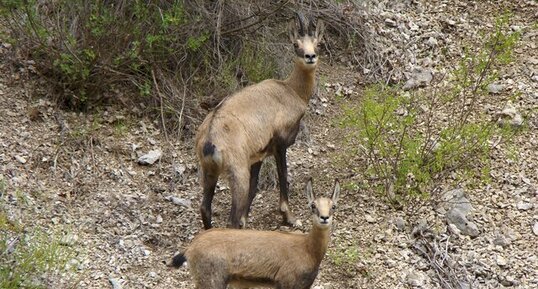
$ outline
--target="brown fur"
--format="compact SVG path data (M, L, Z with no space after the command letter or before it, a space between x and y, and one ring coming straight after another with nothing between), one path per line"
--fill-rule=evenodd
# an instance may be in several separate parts
M310 179L306 190L313 216L313 226L309 234L303 234L269 231L264 231L229 229L212 229L199 234L184 253L174 257L182 260L178 267L186 259L189 265L189 269L197 288L211 289L224 288L229 284L237 288L246 288L256 286L266 286L274 288L310 288L317 275L320 264L325 255L330 236L332 216L340 191L338 182L336 182L332 198L320 198L313 200L312 186Z
M195 147L201 170L201 181L204 195L201 208L203 222L206 229L211 228L211 205L217 180L221 174L226 174L232 191L232 206L229 220L231 227L237 228L245 226L248 211L256 193L257 180L261 163L267 156L274 155L277 163L280 187L280 209L286 222L294 223L294 218L288 207L288 197L286 155L286 148L293 144L299 129L300 121L305 113L310 99L315 89L315 75L317 64L315 52L323 25L318 23L318 30L309 34L303 31L303 35L297 35L296 27L292 27L290 36L296 45L296 57L293 71L286 80L266 80L254 85L247 87L223 100L205 119L198 130Z

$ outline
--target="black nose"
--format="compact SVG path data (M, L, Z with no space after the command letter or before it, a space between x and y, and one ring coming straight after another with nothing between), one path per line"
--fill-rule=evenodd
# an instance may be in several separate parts
M320 216L320 219L325 222L327 222L329 218L329 216Z
M316 54L305 54L304 56L308 63L309 61L309 63L313 62L316 57Z

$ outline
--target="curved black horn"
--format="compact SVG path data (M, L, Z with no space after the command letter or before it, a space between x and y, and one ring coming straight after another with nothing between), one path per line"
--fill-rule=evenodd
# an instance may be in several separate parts
M305 22L305 18L303 14L299 12L295 12L297 19L299 23L299 34L300 36L304 36L305 34L304 26Z
M311 36L313 36L316 30L316 25L315 20L313 16L311 16L309 17L308 34Z

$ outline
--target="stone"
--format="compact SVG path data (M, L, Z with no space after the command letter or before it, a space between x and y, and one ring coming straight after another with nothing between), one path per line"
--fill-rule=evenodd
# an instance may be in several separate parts
M405 221L402 217L398 217L393 220L393 224L394 224L398 231L404 231L405 229L406 222Z
M522 115L518 112L511 102L508 102L504 109L499 113L500 118L498 119L498 123L501 125L510 125L514 127L518 127L522 125L523 123L523 119Z
M15 159L22 164L25 164L27 161L23 156L17 155L16 154Z
M492 83L487 86L487 88L488 92L492 94L497 94L501 92L504 88L505 87L501 84Z
M407 274L406 279L406 283L411 286L414 287L419 287L423 286L425 282L425 278L423 274L421 273L413 272L411 272Z
M455 208L459 210L465 215L466 215L472 210L472 206L470 202L466 197L465 192L461 187L457 189L445 192L443 196L443 200L449 204L453 208Z
M409 78L402 88L405 90L409 90L421 87L425 87L426 86L431 82L433 78L433 74L431 70L430 69L422 68L419 67L414 69L413 70Z
M464 213L460 211L460 210L456 208L451 208L446 215L448 224L453 224L460 230L463 235L467 235L473 237L479 236L480 232L477 226L474 222L468 220Z
M138 160L138 163L141 165L151 165L161 158L162 154L163 153L159 150L154 150L150 151L146 154L141 156Z
M432 37L429 37L427 41L426 42L427 45L431 47L433 47L437 46L438 42L436 38Z
M497 255L496 260L496 264L501 267L505 267L508 263L506 259L502 256L501 255Z
M113 289L122 289L122 286L120 280L119 280L115 278L110 277L109 280L110 284L111 284Z
M365 220L369 223L374 223L376 222L375 218L368 214L366 215L365 216Z
M71 246L75 245L78 241L78 236L74 234L68 234L64 236L60 239L60 244L63 245L67 246Z
M183 206L189 208L190 208L192 203L190 200L182 198L180 198L173 196L169 196L164 199L166 199L177 205Z
M498 232L493 240L493 244L498 246L505 247L511 244L511 240L503 235L499 233Z
M533 208L534 207L532 203L524 202L525 201L521 201L517 203L516 206L518 210L523 210L525 211Z
M390 27L397 27L397 25L396 21L392 20L394 19L387 18L386 20L385 18L385 24Z
M538 220L533 226L532 230L534 234L538 236Z

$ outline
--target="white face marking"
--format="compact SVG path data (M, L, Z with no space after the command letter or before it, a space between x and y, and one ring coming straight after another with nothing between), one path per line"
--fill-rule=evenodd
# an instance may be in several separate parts
M301 58L305 65L316 65L318 58L317 54L317 50L318 40L313 37L307 35L303 37L296 40L296 49L295 49L297 57Z
M319 198L314 201L311 206L312 211L313 215L313 220L315 224L321 227L327 227L331 225L334 211L334 205L332 200L328 198Z

